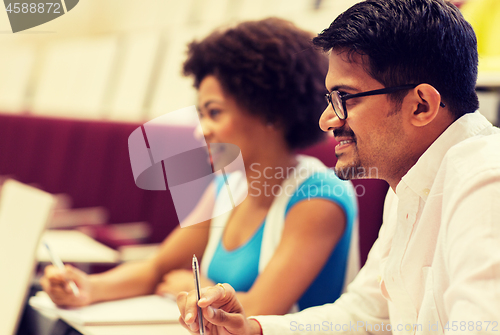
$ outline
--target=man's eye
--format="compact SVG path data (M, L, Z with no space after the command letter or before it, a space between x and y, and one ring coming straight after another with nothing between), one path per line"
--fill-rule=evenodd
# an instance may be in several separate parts
M362 98L363 97L354 97L356 98L346 99L345 102L346 106L354 106L360 102Z

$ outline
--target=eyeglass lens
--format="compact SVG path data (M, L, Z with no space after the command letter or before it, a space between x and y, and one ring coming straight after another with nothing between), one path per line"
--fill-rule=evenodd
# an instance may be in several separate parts
M328 104L331 104L335 112L340 119L345 119L345 112L343 107L343 103L340 94L336 91L332 91L332 92L328 94L327 93L325 97L326 99Z

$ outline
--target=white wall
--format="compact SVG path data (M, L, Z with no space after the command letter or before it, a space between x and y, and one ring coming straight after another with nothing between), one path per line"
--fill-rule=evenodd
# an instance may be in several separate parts
M314 8L315 0L80 0L76 7L64 15L52 21L19 33L12 34L6 11L0 11L0 112L16 113L27 112L36 114L78 118L100 118L127 121L146 121L163 114L196 103L196 93L192 87L191 79L181 76L181 65L185 57L186 44L195 38L200 39L217 27L245 20L276 16L291 20L300 27L316 33L329 26L335 17L359 0L323 0L319 9ZM496 115L496 111L486 110L485 115ZM495 104L485 103L484 108L491 108ZM191 120L178 120L182 123Z
M216 27L248 19L257 19L269 16L280 16L293 21L299 26L317 33L327 27L336 16L358 0L323 0L320 10L314 10L315 0L100 0L80 0L76 7L59 18L34 28L13 34L5 11L0 11L0 112L18 113L22 112L63 117L88 118L101 118L128 121L143 121L195 103L196 95L189 78L181 77L181 65L185 57L186 44L194 38L201 38Z

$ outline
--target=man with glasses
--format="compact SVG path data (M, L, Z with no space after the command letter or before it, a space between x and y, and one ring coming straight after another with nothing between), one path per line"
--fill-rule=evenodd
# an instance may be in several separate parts
M487 334L500 332L500 132L478 112L478 100L475 91L478 58L475 34L456 7L443 0L367 0L352 6L312 41L329 53L329 69L326 80L328 106L321 117L320 126L324 131L331 131L339 143L334 150L338 160L335 169L340 177L350 178L359 177L361 171L377 171L377 176L365 176L387 180L391 188L386 199L383 225L364 267L345 293L334 303L283 316L260 316L247 319L231 287L225 284L209 288L205 291L200 302L208 329L213 334L278 334L297 333L318 334L331 333L370 334ZM195 321L196 296L192 292L178 295L178 303L182 315L181 322L194 332L198 331Z

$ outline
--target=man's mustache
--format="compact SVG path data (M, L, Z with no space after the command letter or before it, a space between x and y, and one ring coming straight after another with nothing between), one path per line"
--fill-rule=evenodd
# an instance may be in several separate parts
M354 133L351 129L342 128L338 128L334 130L333 133L335 137L350 137L355 138L355 134Z

